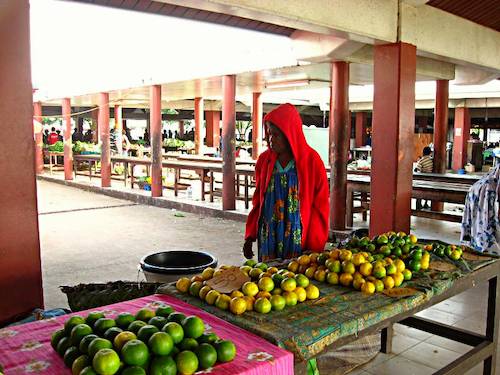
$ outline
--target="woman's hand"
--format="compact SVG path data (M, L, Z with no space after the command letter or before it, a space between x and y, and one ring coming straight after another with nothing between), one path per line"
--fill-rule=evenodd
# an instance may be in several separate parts
M252 259L254 255L252 248L253 244L253 241L249 239L247 239L244 244L243 247L243 253L246 259Z

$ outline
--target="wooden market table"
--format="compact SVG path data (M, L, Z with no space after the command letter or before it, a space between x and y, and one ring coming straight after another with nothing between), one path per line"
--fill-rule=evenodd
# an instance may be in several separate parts
M50 174L52 174L55 166L59 165L58 163L58 159L59 157L63 159L64 159L64 153L62 152L60 152L46 151L46 155L48 156L49 162L49 168Z
M186 315L198 315L206 324L206 330L216 333L219 337L233 341L237 349L236 358L231 362L222 364L218 363L210 372L211 374L228 375L259 375L263 374L276 375L288 375L293 373L293 355L289 352L276 346L257 336L208 313L170 296L159 295L145 297L63 316L21 325L8 327L0 330L0 361L4 367L6 375L30 373L63 375L71 374L71 370L64 366L63 360L50 345L51 336L54 331L60 328L71 315L80 315L84 317L91 311L103 311L106 316L113 318L121 312L128 312L135 313L141 308L146 307L154 309L160 304L167 304Z
M441 181L418 180L414 179L413 181L412 198L420 199L424 199L451 203L464 204L466 197L472 183L445 182ZM348 175L347 182L346 213L346 225L351 227L353 223L353 217L354 209L353 205L354 199L353 200L354 193L363 193L365 198L370 191L370 176L366 175ZM417 210L412 210L412 215L448 221L461 222L461 216L437 212L433 212Z
M470 263L474 270L458 274L450 273L450 278L428 280L425 276L406 283L417 290L413 296L397 298L387 296L383 294L365 295L351 288L316 283L320 288L320 299L308 301L282 311L274 311L265 315L250 311L238 316L209 305L192 296L179 293L173 284L160 288L162 292L176 297L205 310L264 338L274 344L293 352L296 365L296 369L303 368L303 363L328 351L337 349L358 339L381 331L382 339L381 352L391 353L392 327L395 322L472 346L471 350L435 373L441 375L462 374L484 360L485 374L493 374L495 370L499 325L500 296L498 284L498 278L500 274L500 260L495 258L482 258ZM488 283L488 302L485 334L479 334L419 317L414 315L419 312L476 286L482 283Z
M178 155L177 158L178 160L195 161L210 162L219 163L223 163L223 158L219 157L214 157L202 155ZM257 161L252 159L248 159L236 158L236 165L253 165L255 166Z

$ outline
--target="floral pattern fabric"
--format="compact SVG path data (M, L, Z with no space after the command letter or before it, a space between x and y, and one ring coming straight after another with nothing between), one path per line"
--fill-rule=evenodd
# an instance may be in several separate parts
M300 215L298 192L298 175L293 159L284 169L277 160L276 162L272 176L266 191L264 203L260 220L258 237L259 245L259 260L262 261L279 258L285 259L295 257L300 255L302 251L301 247L302 233Z
M493 170L471 186L466 199L462 222L461 235L461 241L477 251L500 255L500 224L499 217L500 163Z

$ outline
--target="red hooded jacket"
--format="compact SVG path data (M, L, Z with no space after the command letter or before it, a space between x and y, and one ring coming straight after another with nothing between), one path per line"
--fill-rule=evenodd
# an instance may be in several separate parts
M322 252L328 238L329 222L329 191L325 167L318 153L307 144L302 128L302 120L296 108L290 104L282 104L265 116L264 121L273 123L285 134L291 147L298 174L300 211L302 230L302 249L318 252ZM257 239L259 221L267 187L271 179L277 157L276 153L269 149L260 155L255 167L256 188L252 199L253 207L247 219L245 238L253 240Z

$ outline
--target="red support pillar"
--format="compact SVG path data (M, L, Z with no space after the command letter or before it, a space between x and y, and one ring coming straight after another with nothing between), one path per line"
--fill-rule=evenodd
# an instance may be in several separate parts
M98 127L100 136L101 146L101 187L111 187L111 164L110 141L110 129L109 125L110 121L109 106L109 93L99 93Z
M161 110L161 85L154 85L150 87L150 132L151 150L152 160L151 171L152 183L151 187L152 197L158 197L162 196L162 128L161 121L162 117Z
M1 2L0 43L2 50L0 57L1 76L0 93L0 127L6 136L0 137L0 174L2 178L2 192L0 196L1 213L0 218L0 289L2 297L0 301L0 325L27 315L36 308L43 308L43 296L39 236L35 169L35 159L33 143L33 106L30 51L29 0L5 0Z
M100 143L99 142L99 123L98 119L99 113L99 107L95 107L90 113L92 122L92 124L94 127L92 134L92 142L96 144Z
M349 80L349 63L339 61L331 63L331 75L330 110L329 124L330 132L330 152L331 168L330 191L330 230L345 230L346 210L347 167L350 133L349 102L348 98Z
M253 92L252 113L252 159L257 160L261 152L262 144L263 115L263 105L260 92Z
M33 126L35 145L35 158L36 174L42 174L44 170L43 147L43 135L42 130L43 132L42 119L42 103L37 101L34 105L34 111Z
M355 147L361 147L366 145L367 139L367 135L366 131L367 127L367 113L365 112L356 112L355 117Z
M220 141L220 111L205 111L206 121L206 141L208 147L219 147Z
M115 105L114 108L115 129L116 137L116 144L119 156L120 155L122 155L122 143L123 119L123 115L122 106L120 105Z
M467 142L469 138L470 132L470 118L469 111L467 107L455 107L454 130L453 155L452 168L455 171L463 168L466 162L467 152Z
M184 120L180 120L179 123L179 137L184 137L185 133L184 124Z
M415 118L416 47L407 43L400 42L392 44L374 46L374 87L372 161L371 182L370 225L370 235L374 236L391 230L409 232L410 227L412 180L413 137Z
M236 207L235 192L235 171L236 167L235 152L235 128L236 116L235 105L236 83L236 75L227 75L223 77L223 100L222 123L222 145L223 165L222 169L223 173L223 189L222 194L223 206L223 210L234 210Z
M446 173L446 146L448 127L448 112L449 90L449 80L438 80L436 83L436 98L435 102L434 125L433 146L434 144L433 165L433 169L434 173ZM443 202L433 201L431 207L433 211L442 211L444 207Z
M63 127L64 151L64 174L65 180L73 180L73 164L72 141L72 136L71 129L72 131L71 122L71 103L69 98L64 98L62 105Z
M195 100L194 110L195 124L195 134L194 138L195 146L195 153L199 155L202 151L202 146L203 142L202 135L203 119L204 115L203 104L203 98L197 97Z

